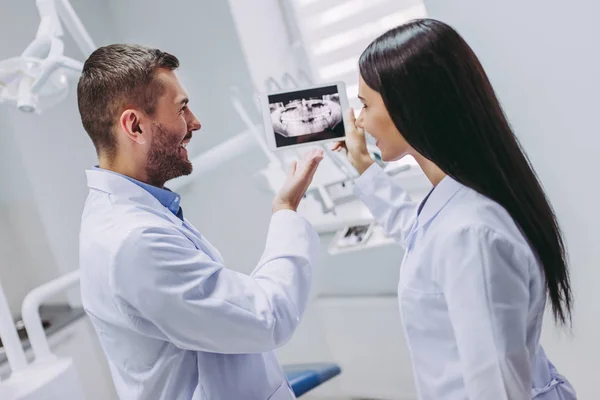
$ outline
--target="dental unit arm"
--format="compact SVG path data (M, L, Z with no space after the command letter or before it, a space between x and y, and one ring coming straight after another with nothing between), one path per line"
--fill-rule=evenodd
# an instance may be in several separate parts
M36 4L40 17L40 23L35 38L27 47L20 56L0 61L0 103L7 103L15 105L21 111L31 113L38 113L64 99L68 91L68 74L82 72L83 62L65 56L62 38L64 34L63 25L75 41L83 56L87 58L96 47L68 0L37 0Z

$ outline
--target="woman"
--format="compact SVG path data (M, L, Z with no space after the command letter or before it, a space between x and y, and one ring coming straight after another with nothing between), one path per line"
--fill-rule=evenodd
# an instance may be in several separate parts
M417 389L421 399L521 400L526 399L576 399L575 391L547 358L539 342L545 303L549 300L556 322L562 325L570 323L572 299L563 241L554 214L534 173L511 130L485 72L467 43L450 27L438 21L424 18L396 28L375 39L360 57L359 96L364 105L357 120L351 110L349 119L353 128L347 134L346 143L333 146L336 151L346 147L349 159L361 175L356 184L356 192L389 234L405 244L407 250L400 272L399 297L401 313L412 360ZM367 150L363 129L374 137L385 161L397 160L407 155L414 157L434 187L419 207L373 162Z

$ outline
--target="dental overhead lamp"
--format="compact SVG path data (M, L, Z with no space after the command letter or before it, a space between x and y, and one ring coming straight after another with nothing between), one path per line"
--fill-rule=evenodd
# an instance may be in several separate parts
M0 103L7 103L15 106L23 112L38 114L60 102L66 97L69 87L69 77L78 75L81 71L83 66L83 62L64 56L63 25L75 41L83 55L86 59L96 47L75 12L68 0L36 0L36 4L40 17L40 23L35 38L26 48L20 56L0 61Z

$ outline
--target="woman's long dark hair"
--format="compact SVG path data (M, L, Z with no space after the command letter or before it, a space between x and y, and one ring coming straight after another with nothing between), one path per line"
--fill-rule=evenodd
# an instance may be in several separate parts
M361 75L367 85L380 94L395 125L409 144L417 151L451 177L502 205L512 217L528 241L544 270L547 295L550 299L555 320L562 325L571 320L572 298L564 244L555 215L529 162L510 127L492 87L478 59L470 47L455 30L442 22L430 19L419 19L390 30L371 43L360 57L359 66Z

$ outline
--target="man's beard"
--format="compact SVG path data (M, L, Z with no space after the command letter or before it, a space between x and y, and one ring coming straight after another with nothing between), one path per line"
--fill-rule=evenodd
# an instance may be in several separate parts
M148 161L146 171L150 184L161 188L167 181L178 177L191 174L193 168L192 164L189 160L182 157L180 151L181 140L178 136L167 131L165 127L159 123L153 123L152 126L154 131L153 138L148 157Z

